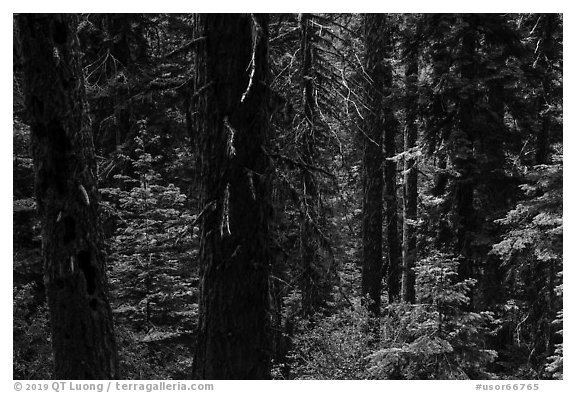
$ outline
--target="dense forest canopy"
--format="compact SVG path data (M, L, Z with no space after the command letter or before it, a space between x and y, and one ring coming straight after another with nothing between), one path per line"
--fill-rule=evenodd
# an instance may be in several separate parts
M559 14L492 14L22 14L14 16L13 85L13 378L24 379L563 379L562 245L563 241L563 16Z

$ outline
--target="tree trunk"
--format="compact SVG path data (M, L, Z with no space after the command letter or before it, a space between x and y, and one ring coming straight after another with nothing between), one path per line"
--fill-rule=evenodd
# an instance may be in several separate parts
M17 17L24 71L24 90L28 120L31 127L31 141L35 172L36 198L42 225L44 276L49 306L55 364L54 379L120 379L111 310L108 300L103 250L103 237L98 218L98 193L94 150L87 110L84 86L73 17L69 15L46 15L24 14Z
M473 265L470 246L474 223L474 178L475 174L474 141L476 127L474 118L475 114L475 97L474 84L476 76L475 52L476 48L475 16L471 15L466 20L470 26L463 36L461 52L461 64L460 74L464 87L460 94L460 104L458 110L458 130L455 136L455 144L453 154L454 169L461 174L456 180L455 189L455 202L456 214L455 219L456 237L455 254L461 256L461 261L458 270L459 276L462 280L473 276Z
M402 300L411 303L415 303L415 273L414 269L417 257L416 227L417 213L417 203L418 191L417 187L418 179L418 167L415 158L407 158L404 163L404 196L403 245ZM407 95L406 98L406 128L404 138L404 149L406 152L416 147L418 133L418 129L416 124L417 102L418 58L418 53L416 48L412 48L407 55L406 82Z
M488 103L491 115L486 125L486 132L483 133L480 154L483 159L481 180L477 188L484 207L479 215L478 220L484 233L494 239L500 237L500 228L493 223L495 219L505 216L507 211L511 208L511 202L515 192L516 184L505 172L506 162L504 143L508 132L505 121L505 103L504 88L505 82L496 73L488 84ZM490 307L503 302L504 296L505 269L499 257L489 252L491 248L491 243L476 245L476 251L487 256L482 260L481 273L483 279L479 281L476 291L484 305ZM501 49L493 45L490 50L496 53ZM498 66L504 69L505 63Z
M363 252L362 279L362 295L368 297L368 310L371 315L376 318L380 316L382 285L382 261L383 257L382 244L383 214L383 170L382 135L384 128L384 115L382 110L383 86L382 40L385 26L383 16L375 14L366 14L364 18L364 35L366 51L365 56L365 69L372 82L367 80L367 100L369 108L364 121L363 172L363 197L362 240Z
M266 109L267 95L268 17L261 15L218 14L198 14L195 23L199 36L207 37L198 47L197 60L196 91L208 86L197 100L197 131L201 168L202 204L204 208L201 223L201 243L200 248L201 278L198 340L193 367L193 379L270 379L270 310L269 298L270 244L269 223L271 215L269 195L270 162L264 151L270 138Z
M432 187L429 192L436 197L444 197L449 181L447 169L448 163L447 141L452 131L452 119L447 110L449 105L448 94L444 89L439 89L433 94L429 112L425 120L426 124L425 130L428 141L428 155L437 157L436 167L439 169ZM433 224L434 230L437 234L434 242L436 247L443 252L452 251L452 243L453 235L448 222L448 211L451 207L447 200L438 207L438 219ZM431 44L431 53L433 80L440 81L449 73L452 61L451 56L446 45L440 39ZM449 23L443 23L447 16L440 14L426 15L427 23L434 28L435 34L439 37L447 36L455 18L448 18Z
M542 95L539 101L539 112L540 128L537 135L535 161L536 165L546 164L548 160L549 150L549 144L550 132L552 124L551 118L552 114L546 109L551 101L552 80L551 82L552 64L556 55L554 51L554 42L553 34L554 30L558 24L557 18L555 14L544 14L540 17L543 19L544 28L542 40L542 51L538 60L538 65L543 68L544 75L542 79Z
M320 278L318 272L319 265L317 247L320 242L315 240L318 236L314 226L319 224L320 215L318 186L312 172L306 168L302 168L301 172L303 193L302 197L303 205L301 209L300 236L300 253L302 273L301 272L302 309L303 315L308 317L312 315L320 303L319 299L320 295L318 290ZM302 160L306 165L315 166L317 152L315 146L315 120L314 85L312 64L313 58L313 49L311 35L311 28L308 14L300 14L301 42L300 46L301 62L301 85L303 101L304 120L305 118L301 152Z
M397 166L395 161L390 159L396 155L396 139L398 124L389 100L391 99L393 84L393 77L392 66L390 62L386 61L383 69L384 73L383 77L384 89L384 149L386 157L384 171L385 193L384 198L386 202L386 228L388 257L387 274L388 294L389 302L392 303L398 301L400 297L400 270L402 254L401 241L398 231L397 175ZM393 55L393 49L391 36L392 34L390 25L388 24L385 29L384 38L384 47L381 55L385 59L390 59Z
M94 64L105 59L101 67L90 73L91 77L88 82L99 84L114 80L119 82L111 84L108 97L103 97L96 101L97 105L108 107L110 112L95 111L95 124L100 125L95 127L95 144L97 151L104 155L117 151L124 143L132 137L133 126L131 116L133 104L130 95L130 82L121 83L120 73L124 78L132 79L133 64L131 50L130 30L133 17L129 14L95 14L89 18L103 33L96 42L90 40L86 46L88 63ZM102 127L109 115L113 115L114 127ZM113 129L113 135L111 131L98 132L98 129Z

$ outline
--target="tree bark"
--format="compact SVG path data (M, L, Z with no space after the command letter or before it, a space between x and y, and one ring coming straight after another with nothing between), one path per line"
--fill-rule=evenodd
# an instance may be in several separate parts
M415 273L414 269L417 257L416 227L417 213L417 205L418 191L417 187L418 179L418 168L416 159L409 158L404 160L404 197L403 244L402 300L411 303L415 303ZM406 99L406 128L404 138L404 150L407 152L416 147L418 132L416 121L417 107L418 56L417 48L413 47L407 54L406 83L407 94Z
M98 216L98 193L94 149L87 110L83 77L80 65L74 19L71 15L47 15L21 14L17 18L24 72L24 91L26 102L27 119L31 127L31 144L34 162L36 198L42 225L44 276L49 306L55 364L54 379L120 379L111 309L108 300L103 250L103 238Z
M301 172L303 193L302 200L300 230L300 247L301 269L302 313L307 317L311 316L320 304L319 284L320 278L318 273L319 259L317 249L320 242L316 240L318 236L315 226L319 224L320 214L318 186L313 174L307 168L302 168ZM306 165L315 166L317 154L315 146L315 131L314 77L312 65L313 57L313 50L311 32L311 27L308 14L300 14L300 22L301 40L300 44L301 64L301 87L303 99L304 125L301 152L302 160Z
M362 271L362 296L369 298L367 307L370 315L376 318L380 316L382 284L383 257L382 242L383 218L383 159L382 146L384 125L383 102L383 39L385 23L382 15L368 14L364 16L364 35L366 51L365 56L365 70L372 81L366 80L367 101L369 108L364 119L363 174L363 200L362 233L363 260Z
M400 297L400 270L402 255L401 241L398 229L397 175L397 165L395 161L391 159L396 153L396 139L398 123L391 105L391 100L393 85L393 74L391 62L386 61L383 68L384 98L383 108L384 112L384 148L386 160L385 161L384 173L385 193L384 198L386 202L386 229L388 258L387 265L387 275L388 297L390 303L398 301ZM384 38L384 45L382 55L384 59L390 59L393 55L391 24L387 24L385 29Z
M269 178L271 174L269 159L264 152L269 140L268 116L266 112L268 72L268 17L261 15L218 14L198 14L195 23L198 36L207 38L198 45L196 85L195 92L212 83L196 101L198 114L196 125L201 166L202 204L205 210L201 222L201 242L200 249L201 275L199 329L192 376L197 379L270 379L271 342L269 304L270 239L269 224L271 215Z

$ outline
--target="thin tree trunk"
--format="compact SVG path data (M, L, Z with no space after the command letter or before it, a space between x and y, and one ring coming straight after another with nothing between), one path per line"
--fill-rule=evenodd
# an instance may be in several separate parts
M458 111L458 119L459 129L455 139L457 143L453 152L453 162L455 170L460 173L460 177L456 180L455 190L456 226L456 254L462 257L458 270L460 279L465 279L473 276L473 266L470 253L471 239L474 223L474 168L475 164L474 153L474 136L475 130L474 113L475 109L474 84L476 76L474 59L476 49L475 16L469 16L466 20L470 25L463 38L461 51L462 63L460 72L462 81L466 88L466 92L462 94Z
M431 106L431 112L427 117L426 121L429 143L428 154L438 156L436 166L439 170L436 176L433 186L430 191L431 195L438 197L443 197L448 185L449 177L446 170L448 165L448 153L446 149L446 142L451 132L451 120L447 110L448 105L446 95L443 89L439 89L433 96ZM450 207L444 202L439 208L440 212L439 217L434 224L434 229L437 233L434 244L440 250L451 251L453 234L449 227L447 216ZM441 80L450 70L451 56L446 46L440 40L431 46L432 51L431 56L432 63L433 79L437 81ZM439 37L448 33L450 24L441 22L447 16L439 14L425 16L427 23L433 26Z
M402 296L403 301L415 304L415 273L414 269L417 257L416 238L417 203L418 191L417 187L418 179L418 167L415 158L407 158L404 163L404 195L403 246ZM406 82L407 95L406 100L406 126L404 142L404 150L409 151L416 147L418 133L418 129L416 124L417 102L418 56L417 48L412 48L407 55Z
M201 223L201 243L200 247L201 279L199 314L199 330L192 375L197 379L270 379L271 331L269 295L270 247L269 221L271 216L269 180L270 164L264 150L269 140L268 116L266 112L268 63L268 17L261 15L218 14L198 14L195 23L198 33L207 39L198 45L196 85L195 91L212 83L197 100L197 125L198 145L201 162L202 204L205 210Z
M540 165L549 164L550 146L550 135L553 125L552 114L549 107L553 100L552 95L553 84L552 77L554 72L553 68L553 64L556 59L557 54L554 49L554 30L558 28L558 18L557 14L543 14L544 31L544 36L542 42L542 51L540 63L544 71L544 76L542 82L542 95L539 108L540 128L537 138L536 157L535 156L536 165ZM548 271L543 274L547 276L546 286L547 290L546 302L546 306L544 314L547 321L553 321L556 317L552 304L558 299L555 292L558 270L558 265L553 263L547 263L543 269ZM543 330L545 335L546 351L551 355L554 349L554 332L558 329L552 329L551 324L546 324Z
M21 14L17 18L24 72L24 91L26 102L27 118L31 127L31 141L35 172L36 198L42 225L44 276L49 306L55 364L54 379L116 379L120 378L112 317L106 285L102 232L98 218L98 192L94 149L88 116L82 72L80 65L74 19L69 15L47 15Z
M550 130L552 123L551 118L552 114L546 109L551 101L551 91L552 87L551 78L551 66L555 56L554 49L553 32L557 25L557 19L555 14L544 14L541 16L544 27L544 35L542 39L542 49L538 63L544 69L544 76L542 80L542 95L539 101L539 109L540 129L537 135L535 161L536 165L545 164L548 162Z
M493 224L494 219L505 216L510 207L510 202L515 194L516 185L505 172L506 160L503 146L507 132L505 121L504 82L495 76L492 81L488 83L488 104L492 114L483 137L481 146L484 159L482 180L479 185L479 193L485 202L480 223L483 227L486 234L495 238L499 237L499 228ZM490 253L490 245L478 245L486 256L483 262L482 271L482 279L477 288L483 303L490 307L503 302L505 288L502 284L505 280L505 269L502 265L498 256ZM500 48L493 47L494 52Z
M97 24L104 34L97 46L92 46L87 49L98 52L91 61L95 61L100 57L106 57L104 65L91 77L97 81L116 79L121 72L124 77L130 78L130 70L133 68L129 37L131 17L125 14L97 14L91 19ZM130 83L115 83L111 88L111 96L105 99L106 105L113 109L114 125L112 129L114 134L96 132L95 143L97 150L106 155L119 150L124 143L131 137L130 133L132 126L131 116L132 106L129 89ZM96 124L102 124L105 118L96 118ZM95 127L97 130L102 127ZM111 114L107 113L105 117Z
M384 32L384 21L382 15L368 14L364 16L364 36L366 49L365 58L365 69L372 82L367 80L367 100L369 108L365 117L364 126L363 167L363 197L362 240L363 254L362 277L362 295L368 297L368 310L373 317L379 318L381 305L383 255L382 246L383 212L383 158L382 147L384 124L384 116L382 111L383 85L382 41Z
M398 229L397 175L397 165L395 161L389 158L395 157L396 151L396 139L398 123L393 110L389 101L384 104L384 149L386 157L384 171L385 193L384 198L386 202L386 228L388 257L387 272L388 296L390 303L398 301L400 297L400 270L402 255L401 241ZM390 98L392 93L393 81L392 64L387 60L384 65L384 74L383 78L384 88L384 99ZM384 45L382 55L386 59L392 58L393 52L391 34L391 27L388 23L385 30Z
M111 38L113 42L110 49L110 55L121 64L119 65L127 75L132 66L132 58L130 48L129 36L130 26L130 16L123 14L108 14L104 16L103 23L106 29L107 36ZM113 99L116 134L114 150L118 150L130 137L130 133L132 126L131 118L130 114L131 110L131 104L129 88L127 82L124 86L120 85ZM111 76L116 79L116 74ZM117 73L116 68L113 73Z
M301 170L303 195L302 197L303 205L301 209L300 236L300 254L302 271L301 275L302 307L303 314L308 317L312 315L319 304L319 282L320 278L317 271L319 263L317 249L319 242L315 241L316 235L315 225L319 224L320 215L318 186L314 177L310 170L305 168ZM301 60L301 87L303 95L303 107L305 119L301 154L303 162L314 167L317 154L315 146L315 118L314 87L312 63L313 59L313 49L311 35L311 27L308 14L300 14L301 42L300 46Z
M542 92L538 103L539 119L540 126L536 138L536 144L535 165L544 165L549 163L550 145L550 135L553 122L552 118L553 114L550 112L549 107L552 102L552 86L553 64L557 55L554 50L554 30L558 28L558 20L556 14L542 14L541 17L543 25L543 34L541 44L542 48L538 60L538 65L542 68L543 74L541 85ZM548 307L543 307L544 320L551 321L556 317L552 306L553 302L557 297L554 291L557 271L557 264L539 262L536 267L536 273L546 281L542 285L546 288L541 292L536 294L533 298L536 303L542 296L542 292L546 294L545 301L540 300ZM553 331L549 323L544 325L540 331L544 338L545 348L550 355L553 351Z

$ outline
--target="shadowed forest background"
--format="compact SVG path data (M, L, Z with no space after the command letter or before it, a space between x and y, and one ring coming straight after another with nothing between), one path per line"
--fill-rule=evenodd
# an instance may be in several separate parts
M562 14L22 14L14 16L13 87L13 265L13 379L562 379L562 154Z

